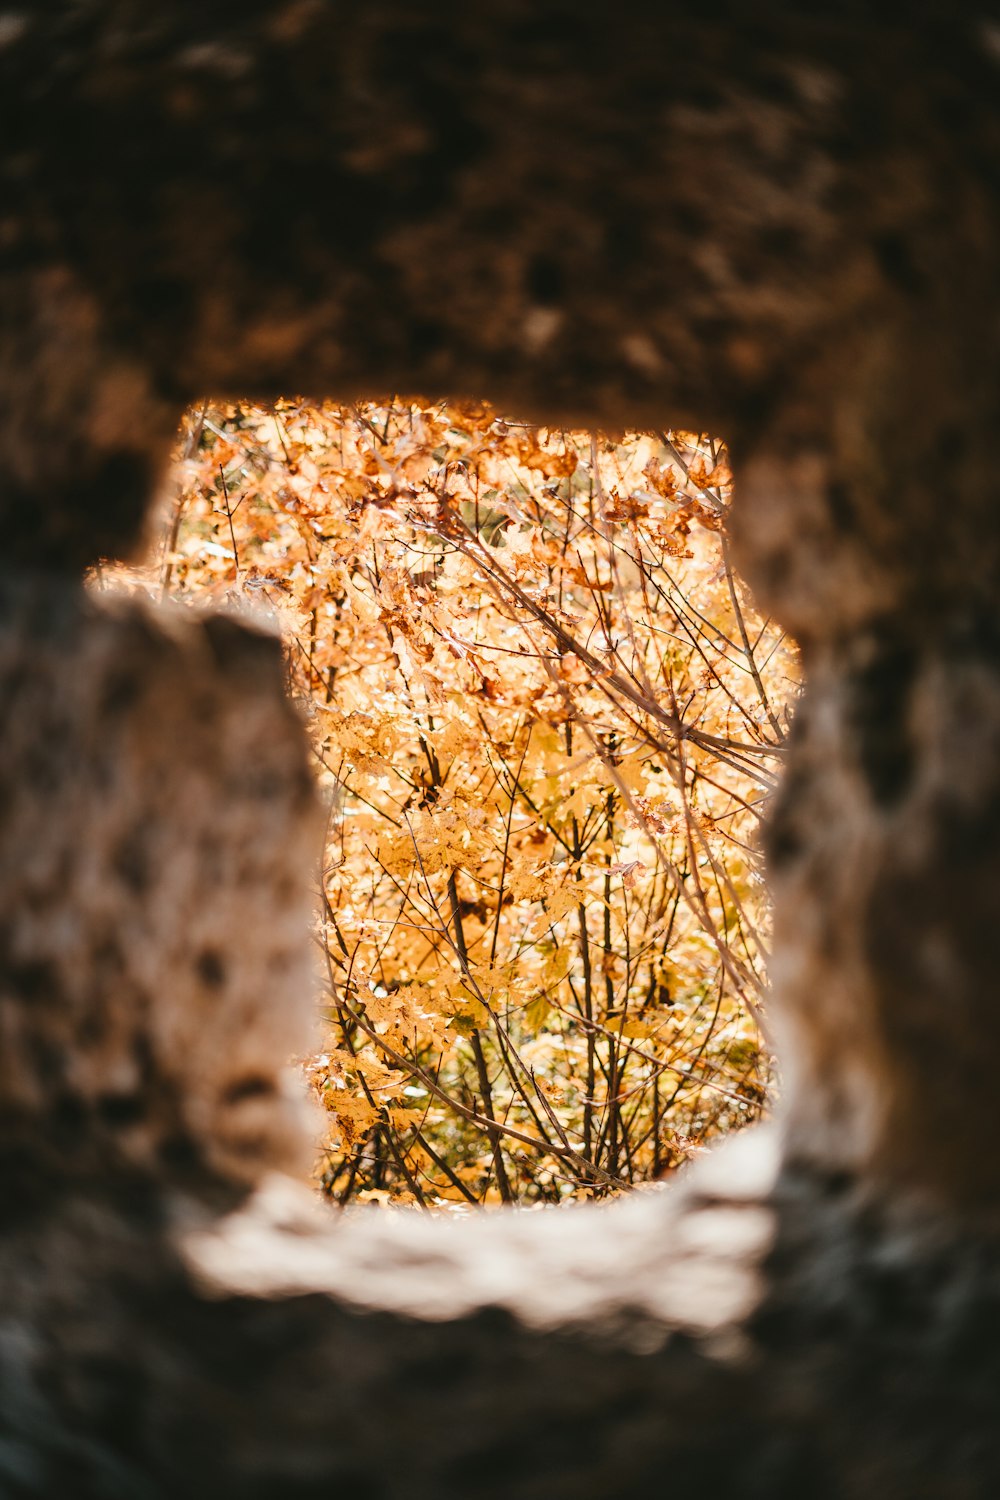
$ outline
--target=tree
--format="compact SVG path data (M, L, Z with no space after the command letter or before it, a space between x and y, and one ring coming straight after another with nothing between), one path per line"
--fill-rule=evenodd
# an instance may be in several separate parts
M289 639L290 687L310 722L319 779L329 803L322 942L332 1029L308 1065L333 1127L323 1183L342 1202L357 1193L424 1203L599 1194L672 1170L715 1133L757 1116L770 1065L760 1041L761 935L767 923L758 853L760 816L782 755L795 666L783 637L743 604L720 529L731 487L724 453L693 435L611 442L508 423L487 408L400 404L345 409L284 406L191 413L163 561L133 579L139 588L273 612Z

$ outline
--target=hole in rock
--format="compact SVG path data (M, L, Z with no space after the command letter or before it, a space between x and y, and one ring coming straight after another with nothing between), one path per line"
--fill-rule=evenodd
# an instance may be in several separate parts
M329 808L321 926L326 953L325 1037L304 1066L327 1121L317 1175L322 1191L339 1201L420 1202L433 1207L600 1196L665 1176L720 1134L755 1120L767 1103L774 1070L759 1028L769 916L762 880L758 827L777 772L799 671L795 649L774 623L758 617L722 542L732 483L724 446L689 432L607 439L521 424L481 405L394 400L346 408L302 403L212 406L191 414L180 437L180 492L145 576L152 588L199 606L225 604L268 614L284 635L289 690L308 720L318 781ZM215 955L206 949L195 962L206 985L215 982Z

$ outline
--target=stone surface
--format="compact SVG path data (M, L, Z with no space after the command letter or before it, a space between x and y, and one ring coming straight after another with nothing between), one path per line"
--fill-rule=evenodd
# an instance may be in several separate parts
M69 1184L122 1173L148 1182L204 1179L253 1183L266 1168L308 1171L312 1162L300 1089L287 1065L311 1038L312 982L307 937L318 827L302 729L284 696L280 643L224 615L199 620L181 609L155 611L124 599L98 599L60 581L0 579L0 695L5 711L0 763L2 918L0 922L0 1164L5 1212L59 1196Z
M530 1213L504 1210L456 1221L425 1221L410 1211L332 1217L301 1188L272 1178L228 1216L180 1190L150 1199L106 1182L64 1194L59 1208L5 1233L0 1242L0 1491L6 1495L317 1497L339 1491L371 1499L594 1500L674 1491L766 1497L989 1497L1000 1482L1000 1441L995 1424L1000 1283L994 1244L933 1219L863 1204L848 1182L778 1170L776 1143L756 1131L671 1190L653 1190L610 1206Z
M488 396L516 414L593 425L707 426L730 441L743 467L759 452L766 491L778 460L802 527L826 542L827 566L818 574L796 562L805 609L852 608L860 560L872 590L942 523L941 482L986 508L997 381L997 193L999 56L986 5L974 14L924 0L901 13L891 4L718 0L699 6L631 0L610 9L569 0L442 0L432 7L391 0L352 9L331 0L255 0L206 6L199 0L49 0L5 13L0 40L0 428L5 456L0 499L8 557L61 556L67 566L132 542L181 408L206 394L354 396L382 392ZM925 489L923 513L889 514L902 479ZM775 520L770 575L789 568L786 526ZM850 591L838 579L840 553L852 571Z

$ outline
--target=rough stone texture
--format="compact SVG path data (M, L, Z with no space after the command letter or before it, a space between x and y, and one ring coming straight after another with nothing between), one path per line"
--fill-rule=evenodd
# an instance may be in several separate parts
M993 1497L1000 1488L1000 1258L994 1112L996 958L990 928L1000 897L1000 528L996 525L995 417L1000 401L1000 21L995 6L706 0L703 4L375 0L360 9L332 0L50 0L0 14L0 517L5 569L39 570L0 585L0 1027L0 1495L427 1497L610 1497L664 1492L833 1497ZM71 575L91 558L135 544L181 407L204 394L276 395L294 389L347 398L393 390L486 396L525 416L590 423L709 427L730 441L739 488L733 542L758 597L802 642L808 680L768 838L776 907L773 1014L783 1035L787 1103L777 1139L753 1138L678 1189L606 1208L444 1223L318 1218L272 1170L293 1168L302 1139L280 1075L308 997L305 879L312 835L302 736L280 699L275 649L230 622L183 623L126 605L85 603Z
M735 1143L684 1186L609 1206L431 1222L409 1214L330 1221L304 1190L273 1179L228 1217L179 1192L144 1197L106 1183L62 1195L58 1209L7 1232L0 1243L0 1494L19 1496L317 1497L340 1493L376 1500L605 1500L618 1496L739 1493L755 1500L887 1496L934 1500L995 1495L1000 1474L996 1405L1000 1293L994 1244L937 1222L862 1207L848 1183L778 1170L772 1144L759 1135Z
M309 1170L301 1092L285 1076L287 1063L309 1045L312 986L307 944L311 879L318 841L302 728L284 697L280 644L223 615L198 621L180 610L156 612L123 599L99 602L63 581L0 579L0 695L5 709L0 785L3 910L0 926L0 1164L7 1213L111 1172L149 1179L256 1181L262 1169Z
M824 649L812 660L808 692L797 716L787 773L769 828L770 875L776 904L774 1003L785 1046L791 1148L796 1158L864 1172L885 1190L904 1191L995 1222L1000 1204L1000 1162L984 1144L992 1134L995 1103L994 1063L1000 1052L993 955L1000 898L1000 640L994 620L978 618L963 600L950 618L907 619L901 612Z
M985 508L998 384L997 172L999 51L986 4L970 15L949 5L717 0L698 6L634 0L609 8L576 0L382 1L357 8L332 0L169 0L51 0L5 12L0 37L0 376L4 473L0 499L8 556L34 556L38 542L71 562L131 540L181 407L207 393L355 395L389 390L486 396L521 414L589 423L712 426L745 465L756 450L798 459L786 482L807 488L798 505L816 533L831 526L812 475L828 462L837 485L831 538L854 572L860 558L877 588L883 571L941 529L941 480ZM927 514L887 515L902 482L927 489ZM845 592L832 565L820 606ZM853 537L861 513L878 535Z

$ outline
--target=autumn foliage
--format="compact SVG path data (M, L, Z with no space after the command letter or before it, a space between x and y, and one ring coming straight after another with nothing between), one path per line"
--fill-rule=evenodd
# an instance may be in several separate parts
M630 436L618 442L508 422L486 407L394 402L345 408L297 403L193 410L182 433L169 512L155 568L130 582L186 601L267 611L284 632L290 688L309 725L328 818L316 940L326 1023L321 1049L303 1063L328 1120L317 1175L337 1200L412 1200L432 1206L601 1194L669 1172L711 1137L759 1114L772 1078L762 1006L769 921L756 848L759 820L781 760L797 659L778 628L757 618L732 570L723 526L731 485L724 449L693 433Z

